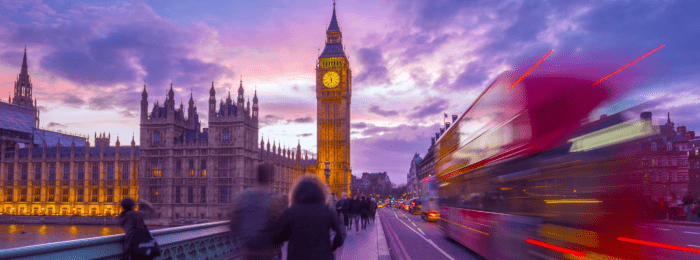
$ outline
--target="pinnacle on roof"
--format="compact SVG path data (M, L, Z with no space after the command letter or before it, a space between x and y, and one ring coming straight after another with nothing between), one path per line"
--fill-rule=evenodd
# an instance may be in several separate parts
M257 87L256 85L254 92L253 102L256 103L257 103L258 100L257 95Z
M242 78L241 78L239 87L238 92L239 94L243 94L244 90L243 89L242 82Z
M21 75L27 75L28 73L27 56L26 45L24 51L23 61L21 69Z
M215 81L212 81L212 85L210 91L210 95L213 96L215 95L214 82Z
M335 7L335 3L334 1L333 8L333 12L331 21L329 26L327 30L327 32L336 31L340 31L336 17Z

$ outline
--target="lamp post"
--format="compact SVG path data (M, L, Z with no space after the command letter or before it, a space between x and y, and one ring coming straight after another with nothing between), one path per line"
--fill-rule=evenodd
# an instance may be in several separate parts
M329 188L330 188L330 183L329 179L330 175L330 171L329 166L330 163L327 159L325 162L325 168L324 170L326 178L327 183Z

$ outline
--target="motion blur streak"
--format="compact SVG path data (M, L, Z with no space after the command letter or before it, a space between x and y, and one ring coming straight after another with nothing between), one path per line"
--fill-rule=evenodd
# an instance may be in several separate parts
M512 88L517 84L526 76L535 68L545 59L553 52L553 49L552 49L544 56L532 67L524 74L509 87Z
M599 83L613 75L628 67L644 58L660 49L664 47L666 45L661 45L661 46L651 51L643 56L632 62L614 72L596 82L591 85L595 85Z
M574 243L591 247L599 247L599 238L597 233L592 231L570 228L562 226L552 225L547 224L542 226L540 233L543 237L554 239L567 242Z
M658 129L655 131L650 128L645 128L639 120L632 120L625 122L608 127L604 129L569 140L569 141L573 143L569 152L578 152L587 151L616 144L625 142L634 139L651 136L659 133Z
M633 239L622 237L618 237L618 240L622 241L627 242L644 245L675 250L688 252L695 253L700 253L700 249L696 249L684 247L665 244L646 241Z
M559 200L545 200L546 203L549 204L571 203L601 203L602 201L591 199L563 199Z
M531 239L527 238L529 239L526 239L526 242L539 246L546 248L564 253L573 255L581 257L585 257L586 255L584 253L553 245L549 244L539 241Z

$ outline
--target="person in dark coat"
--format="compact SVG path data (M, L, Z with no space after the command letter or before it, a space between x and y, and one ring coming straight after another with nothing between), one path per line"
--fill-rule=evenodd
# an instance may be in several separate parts
M343 233L346 234L348 230L349 220L349 198L348 198L346 193L343 192L341 195L341 199L337 202L336 208L338 213L341 217L343 221L342 220L341 224L343 230Z
M361 225L362 230L365 230L368 220L370 209L370 204L368 200L365 196L362 196L360 205Z
M124 198L121 202L122 212L117 217L117 224L124 230L126 239L132 237L134 231L139 227L145 226L144 219L155 218L156 213L152 205L148 202L142 199L139 199L139 210L135 212L135 202L130 198ZM132 259L129 250L129 241L125 241L123 248L127 255L127 259Z
M240 192L235 195L233 201L232 209L229 215L231 219L230 224L231 231L236 243L240 245L240 249L233 257L233 259L253 259L257 260L266 259L274 259L281 256L281 243L277 244L273 243L273 229L275 224L279 219L286 208L287 202L285 198L280 194L275 193L271 185L274 180L274 170L273 165L266 163L259 165L257 175L258 181L258 185Z
M356 234L358 234L359 233L360 225L361 202L359 196L360 195L355 195L355 197L351 200L350 201L350 214L351 218L350 222L350 229L352 229L352 224L354 221L356 228Z
M274 228L274 243L282 243L287 240L287 260L308 259L331 260L335 258L334 251L342 245L344 238L341 231L337 216L325 203L329 193L325 185L315 176L308 175L300 177L292 188L290 196L291 206L285 210ZM330 234L331 229L336 233L331 243Z
M374 223L375 219L376 212L377 208L377 204L374 198L372 198L370 202L370 212L369 219L371 220L372 224Z

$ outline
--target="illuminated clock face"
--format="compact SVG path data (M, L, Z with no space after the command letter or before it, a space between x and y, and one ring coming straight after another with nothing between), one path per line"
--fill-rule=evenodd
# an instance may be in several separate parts
M340 79L339 75L335 72L333 71L328 71L330 72L325 73L323 77L323 83L326 87L331 88L332 88L336 87L339 83Z

